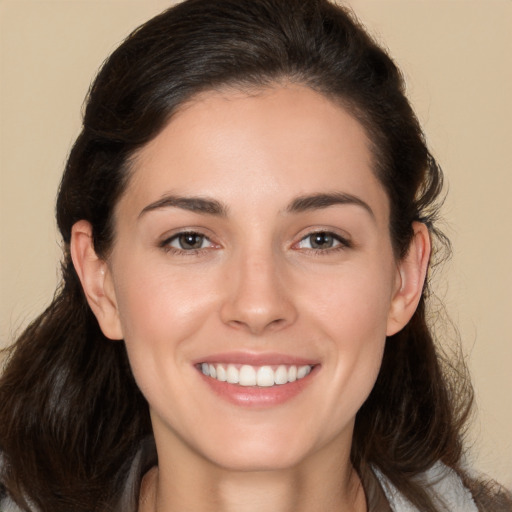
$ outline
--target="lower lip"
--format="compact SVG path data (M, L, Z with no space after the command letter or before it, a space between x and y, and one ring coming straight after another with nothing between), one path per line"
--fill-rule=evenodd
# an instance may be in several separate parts
M309 374L303 378L286 384L272 386L268 387L246 386L242 386L221 381L205 375L199 370L198 372L208 386L218 395L232 404L239 406L257 408L263 408L275 406L283 404L291 400L299 394L306 388L317 373L317 366L315 366Z

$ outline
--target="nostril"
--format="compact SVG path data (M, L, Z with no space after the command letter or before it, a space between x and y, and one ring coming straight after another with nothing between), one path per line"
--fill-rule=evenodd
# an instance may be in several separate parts
M245 329L254 335L258 335L264 332L279 329L287 324L287 320L283 318L278 318L273 320L267 321L266 320L256 321L254 319L245 321L243 320L232 320L227 323L232 327L236 329L241 330Z
M273 274L269 272L251 273L247 270L239 274L235 273L232 277L231 285L224 296L220 312L221 319L223 323L237 329L244 329L253 334L258 334L269 329L276 330L294 322L296 315L295 305L291 297L286 293L287 287ZM250 266L251 271L255 268Z
M269 327L276 326L281 326L284 322L285 324L285 319L283 318L279 318L274 320L269 323Z

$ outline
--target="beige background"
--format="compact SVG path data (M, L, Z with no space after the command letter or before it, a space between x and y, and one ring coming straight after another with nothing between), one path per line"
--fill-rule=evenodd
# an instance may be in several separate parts
M352 0L350 4L379 40L384 41L404 71L412 98L433 150L445 170L450 191L445 210L447 231L454 243L454 256L440 281L439 291L460 331L470 363L477 392L478 413L471 437L473 445L470 460L479 468L512 488L512 242L511 229L512 153L511 149L512 91L512 0ZM14 333L47 304L55 288L60 250L53 221L53 202L67 152L79 129L80 106L98 65L132 28L171 3L160 0L0 0L0 346L9 343Z

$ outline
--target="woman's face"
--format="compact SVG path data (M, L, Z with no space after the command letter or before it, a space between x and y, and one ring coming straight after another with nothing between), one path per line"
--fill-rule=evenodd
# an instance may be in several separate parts
M286 468L331 453L347 453L350 449L354 417L372 388L379 370L386 336L399 329L393 313L400 286L400 267L394 258L389 232L389 207L387 195L372 171L372 157L364 129L344 109L305 87L291 86L258 91L253 94L229 91L205 93L182 109L158 136L138 153L133 165L133 176L115 211L116 240L107 265L120 325L137 383L149 402L158 449L179 456L186 453L225 468L244 469Z

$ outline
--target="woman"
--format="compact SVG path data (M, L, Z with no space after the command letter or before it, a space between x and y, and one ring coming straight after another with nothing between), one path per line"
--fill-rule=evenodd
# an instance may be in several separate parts
M461 434L472 400L464 369L451 366L438 355L426 322L427 276L431 247L444 241L433 225L442 179L404 94L402 78L391 60L344 10L324 0L189 0L161 14L134 32L106 62L89 92L83 127L68 160L57 203L57 221L65 243L62 286L50 307L18 338L0 382L0 437L3 510L99 511L206 510L409 510L433 511L511 510L506 492L494 493L470 478L462 466Z

